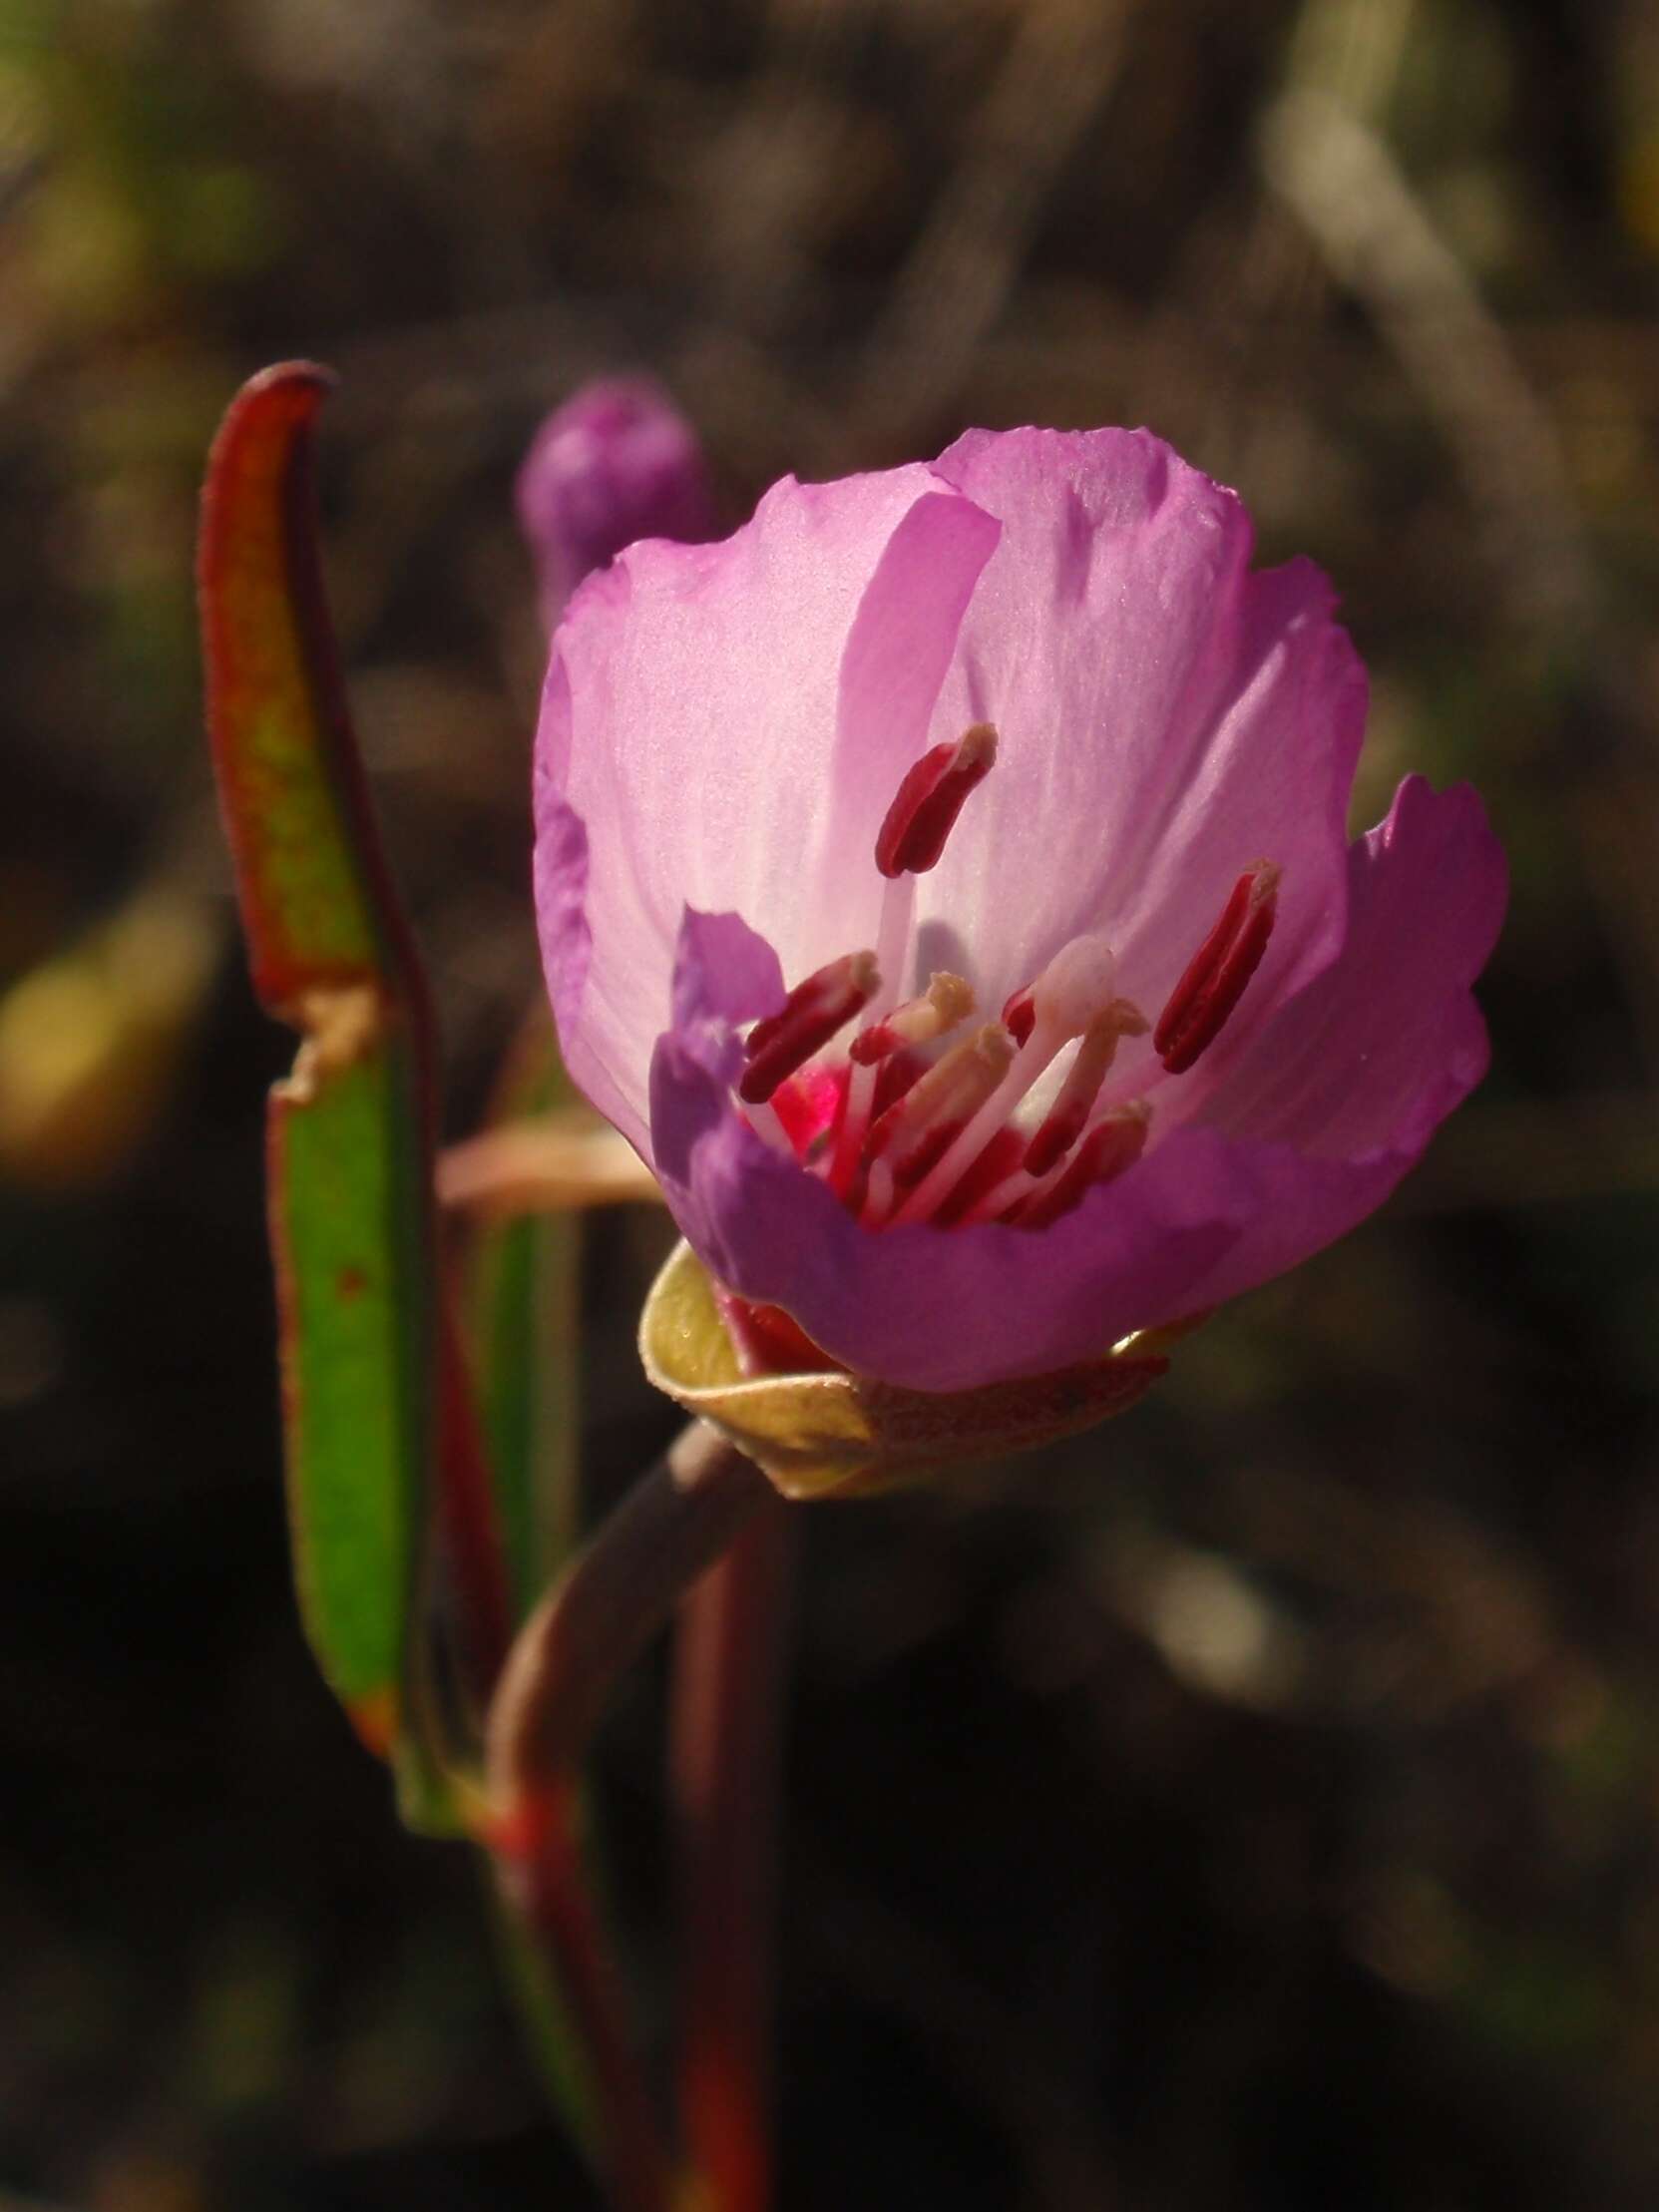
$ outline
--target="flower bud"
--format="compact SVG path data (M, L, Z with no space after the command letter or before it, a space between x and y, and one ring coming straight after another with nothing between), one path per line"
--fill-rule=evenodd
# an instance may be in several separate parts
M694 544L719 535L718 512L707 468L694 432L660 389L644 378L618 378L587 384L542 423L517 477L516 497L521 528L537 563L543 618L551 632L566 603L586 576L639 538L656 537Z

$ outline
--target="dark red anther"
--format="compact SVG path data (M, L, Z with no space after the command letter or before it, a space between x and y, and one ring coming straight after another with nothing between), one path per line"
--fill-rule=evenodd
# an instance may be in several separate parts
M1034 986L1027 986L1011 995L1003 1007L1001 1020L1018 1047L1024 1047L1031 1037L1036 1024L1036 1003Z
M746 1065L736 1088L745 1104L760 1105L867 1004L880 984L873 952L848 954L826 965L794 988L777 1014L757 1022L746 1040Z
M974 994L965 980L947 971L932 974L926 993L892 1010L881 1020L857 1034L848 1049L848 1058L854 1066L876 1066L904 1047L930 1043L959 1025L973 1010Z
M1185 1073L1213 1041L1233 1011L1260 962L1273 929L1281 871L1275 864L1260 860L1239 878L1215 927L1198 950L1171 995L1154 1031L1154 1047L1169 1074Z
M938 862L967 796L987 776L996 758L997 734L992 724L974 724L958 740L933 747L906 772L877 836L875 855L878 871L886 878L931 870Z
M1137 1105L1118 1109L1093 1125L1076 1147L1063 1171L1047 1188L1035 1191L1008 1218L1021 1228L1042 1228L1073 1207L1090 1186L1116 1178L1140 1157L1146 1141L1150 1117L1145 1107Z
M1050 1111L1026 1146L1022 1163L1028 1173L1038 1177L1055 1165L1081 1132L1091 1101L1085 1097L1063 1102L1063 1107Z

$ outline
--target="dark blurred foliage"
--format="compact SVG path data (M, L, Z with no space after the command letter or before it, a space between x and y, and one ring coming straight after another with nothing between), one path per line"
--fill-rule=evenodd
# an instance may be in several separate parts
M538 415L595 370L646 366L703 426L734 520L766 481L926 455L966 423L1148 421L1251 500L1269 556L1309 551L1336 575L1376 685L1361 821L1408 764L1480 781L1511 850L1515 904L1488 986L1495 1073L1383 1219L1193 1338L1159 1395L1098 1436L944 1494L813 1515L791 1723L781 2066L785 2212L860 2206L1624 2212L1659 2196L1659 1530L1653 1341L1659 1318L1658 531L1659 11L1650 0L0 0L0 2177L24 2199L105 2212L587 2204L496 1994L481 1888L461 1849L409 1840L302 1652L286 1587L260 1194L260 1093L287 1055L242 984L202 745L190 585L194 496L211 423L244 372L304 352L343 371L323 444L330 559L364 745L441 990L462 1127L537 977L527 898L526 759L542 646L508 490ZM644 1214L602 1220L590 1239L586 1457L595 1501L614 1494L670 1428L636 1376L631 1321L663 1227ZM657 1685L643 1681L606 1737L601 1796L649 2018L667 2016Z

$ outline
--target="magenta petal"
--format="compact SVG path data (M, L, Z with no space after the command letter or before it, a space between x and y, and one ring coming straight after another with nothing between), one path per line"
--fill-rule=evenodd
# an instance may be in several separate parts
M1352 847L1350 928L1341 957L1279 1014L1198 1109L1204 1125L1225 1135L1271 1196L1258 1221L1203 1285L1207 1303L1272 1277L1336 1238L1378 1205L1419 1159L1438 1125L1482 1078L1488 1059L1485 1029L1469 989L1494 944L1506 897L1506 865L1478 798L1465 784L1437 795L1421 776L1403 781L1387 820Z
M1323 1157L1362 1156L1377 1151L1421 1153L1434 1126L1485 1072L1486 1034L1469 990L1495 943L1506 897L1506 866L1479 799L1466 784L1437 794L1421 775L1403 780L1387 819L1350 848L1350 926L1340 959L1281 1012L1201 1101L1200 1118L1232 1135L1293 1144L1302 1152Z

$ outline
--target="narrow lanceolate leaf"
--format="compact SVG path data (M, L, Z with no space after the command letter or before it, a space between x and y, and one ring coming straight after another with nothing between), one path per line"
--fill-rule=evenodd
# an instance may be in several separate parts
M578 1272L580 1257L580 1215L570 1211L484 1211L473 1225L467 1281L467 1312L471 1354L515 1620L522 1623L572 1549L579 1532L576 1453ZM494 1102L493 1127L515 1124L570 1105L572 1092L562 1067L551 1022L544 1013L528 1024L511 1057Z
M254 377L233 402L213 448L205 498L200 563L209 730L255 988L264 1006L302 1032L294 1076L272 1094L269 1129L270 1217L278 1280L286 1451L299 1592L307 1631L324 1673L369 1741L409 1754L422 1655L414 1624L429 1499L453 1459L462 1479L445 1486L446 1521L469 1643L498 1658L506 1617L491 1531L478 1525L489 1499L466 1455L471 1412L455 1400L461 1372L443 1353L432 1186L435 1046L425 982L382 858L347 716L321 581L311 473L311 424L332 379L308 364L287 364Z

